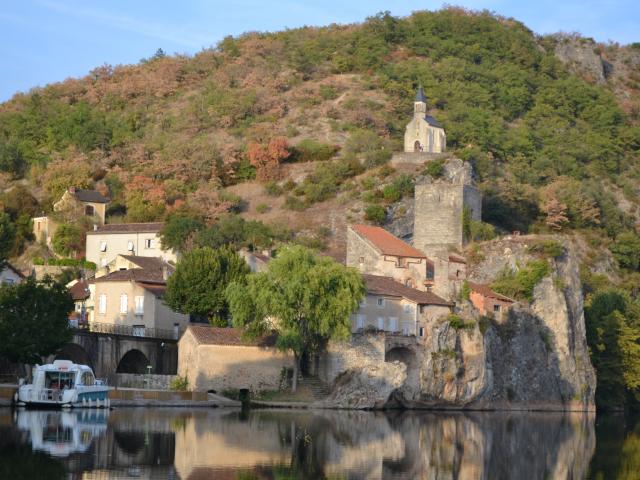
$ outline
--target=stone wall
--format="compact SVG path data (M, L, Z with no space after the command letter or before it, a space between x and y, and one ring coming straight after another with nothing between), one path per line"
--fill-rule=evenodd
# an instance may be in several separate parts
M369 365L376 365L384 362L385 356L385 333L373 333L371 334L353 334L350 340L346 342L330 342L325 352L321 355L319 360L318 375L321 380L328 384L332 384L338 376L348 370L360 368Z
M161 375L153 374L149 375L145 374L129 374L119 373L115 375L115 386L122 388L141 388L159 390L170 390L170 383L177 376L173 375Z
M400 164L408 164L421 165L428 161L435 160L448 157L450 155L446 152L440 153L418 152L399 152L393 154L390 162L393 166Z

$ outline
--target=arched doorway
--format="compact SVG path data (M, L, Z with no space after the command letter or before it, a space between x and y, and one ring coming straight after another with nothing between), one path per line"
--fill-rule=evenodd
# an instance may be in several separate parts
M86 350L81 346L74 343L70 343L63 346L60 350L55 356L54 360L69 360L77 364L86 365L93 369L93 364Z
M406 398L410 397L420 389L418 361L414 350L403 346L398 346L388 350L385 354L385 362L392 362L397 361L406 365L406 378L403 385L397 390Z
M414 143L414 151L416 152L420 152L422 150L420 141L418 140L417 139Z
M137 374L148 373L147 368L150 363L147 357L141 351L134 349L127 352L122 358L118 364L116 371L116 373L133 373Z

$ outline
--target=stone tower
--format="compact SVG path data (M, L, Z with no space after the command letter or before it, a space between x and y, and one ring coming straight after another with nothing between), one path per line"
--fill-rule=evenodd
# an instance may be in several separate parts
M406 126L404 141L404 152L411 152L440 153L446 151L446 135L444 130L437 120L433 117L427 114L426 107L426 98L422 86L420 86L417 92L414 102L414 111L412 120Z
M451 159L447 162L445 179L415 185L415 209L413 239L413 245L427 254L430 258L440 256L454 249L462 247L464 241L463 234L463 215L466 208L472 220L481 220L481 213L482 197L473 180L471 166L459 159Z

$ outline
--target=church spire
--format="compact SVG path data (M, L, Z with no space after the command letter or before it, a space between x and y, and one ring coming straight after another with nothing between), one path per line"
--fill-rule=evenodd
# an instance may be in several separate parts
M422 85L420 84L416 94L415 101L415 102L419 102L426 103L426 98Z

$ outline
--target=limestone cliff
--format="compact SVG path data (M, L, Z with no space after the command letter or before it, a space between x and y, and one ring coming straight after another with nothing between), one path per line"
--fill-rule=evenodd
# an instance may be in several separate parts
M380 405L380 399L371 394L352 402L354 390L367 391L362 385L362 376L354 374L360 364L382 362L391 350L404 351L403 361L407 366L406 374L401 371L387 377L387 386L399 385L388 398L388 406L488 409L594 410L595 374L590 361L586 342L582 293L576 255L568 241L564 241L564 254L550 261L552 273L537 284L531 304L516 304L504 319L480 318L468 302L460 302L459 312L468 322L467 328L454 329L446 319L435 320L424 340L376 334L375 349L364 350L345 345L342 350L334 346L328 357L350 355L349 362L333 363L333 375L324 376L329 382L342 375L330 400L341 407L372 408ZM506 266L517 268L535 257L528 247L539 239L532 237L514 237L484 244L475 255L481 259L471 270L472 279L487 282ZM361 345L371 341L361 338L352 340ZM348 378L358 378L357 382L348 382Z

